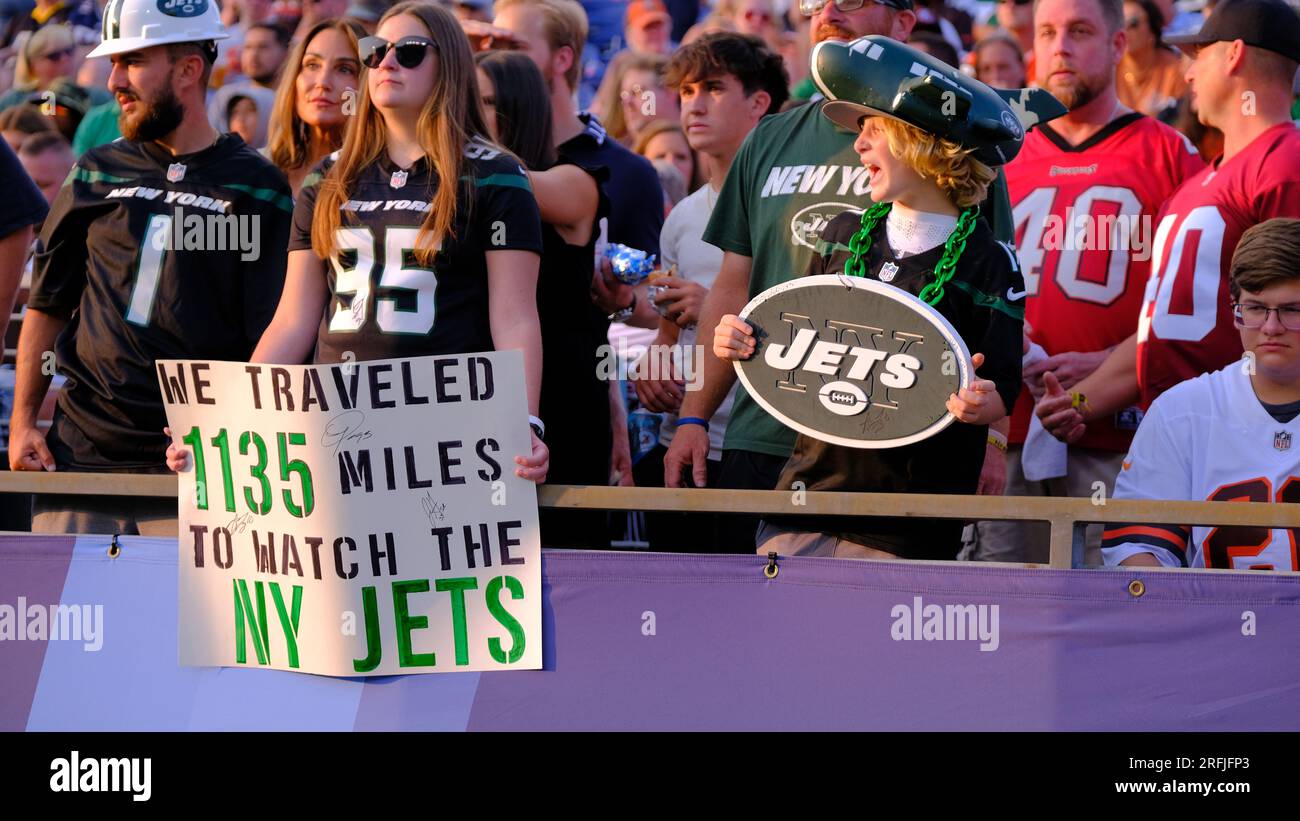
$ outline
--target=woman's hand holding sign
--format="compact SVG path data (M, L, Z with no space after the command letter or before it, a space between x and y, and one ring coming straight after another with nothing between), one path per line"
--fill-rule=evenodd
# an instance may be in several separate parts
M718 358L726 360L747 360L754 352L757 340L752 336L753 328L736 315L728 314L722 317L714 332L713 352Z
M968 424L987 425L1007 415L1007 411L994 382L990 380L977 378L972 380L969 386L951 394L946 404L947 409L957 420ZM985 358L982 353L975 353L972 358L973 369L977 369L983 365Z
M537 436L536 431L530 431L532 446L532 453L528 456L516 456L515 461L518 467L515 472L518 477L540 483L544 483L549 467L549 450L542 440Z

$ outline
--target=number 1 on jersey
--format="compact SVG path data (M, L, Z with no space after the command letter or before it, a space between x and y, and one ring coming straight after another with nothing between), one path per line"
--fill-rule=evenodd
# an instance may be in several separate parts
M148 326L159 283L163 260L172 224L172 216L168 214L157 214L152 216L146 230L144 240L137 263L136 280L130 299L126 316L127 321L140 326Z

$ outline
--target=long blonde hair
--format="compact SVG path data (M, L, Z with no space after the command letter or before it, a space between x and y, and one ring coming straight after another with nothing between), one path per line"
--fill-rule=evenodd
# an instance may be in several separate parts
M431 264L445 238L453 236L464 150L473 137L490 143L489 134L480 104L476 70L467 40L457 20L448 10L417 0L407 0L394 6L378 22L406 13L423 21L437 47L431 50L437 68L434 87L419 116L417 139L439 182L428 213L420 229L413 252L422 266ZM343 223L342 210L361 171L378 161L387 144L386 126L379 111L370 103L367 78L363 71L358 112L347 127L339 158L322 180L313 216L312 243L315 254L326 260L338 252L338 231Z
M271 124L267 147L269 158L276 167L283 171L302 168L310 159L310 135L305 124L298 114L296 81L301 73L306 50L317 35L326 30L333 29L342 33L350 45L354 57L358 56L358 38L360 29L354 23L340 19L328 19L319 22L295 45L286 62L289 69L283 74L277 89L270 120Z
M965 208L978 204L986 197L988 189L997 173L994 169L970 156L972 151L916 127L888 117L878 117L878 121L888 140L890 153L924 178L934 183L957 208Z
M15 67L13 85L14 89L35 90L39 84L33 65L38 57L49 52L75 47L75 38L70 28L60 23L43 26L27 38L19 50Z

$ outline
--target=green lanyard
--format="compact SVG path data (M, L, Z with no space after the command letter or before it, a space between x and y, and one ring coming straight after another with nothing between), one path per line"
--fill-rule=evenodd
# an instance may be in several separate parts
M919 297L934 307L944 296L944 286L954 275L957 263L974 228L979 212L978 205L962 210L954 230L946 240L942 257L934 269L935 279L921 290ZM851 256L845 265L845 273L851 276L865 277L867 272L865 257L871 245L870 235L878 223L889 213L892 203L877 203L864 211L861 218L861 227L850 240L849 245Z

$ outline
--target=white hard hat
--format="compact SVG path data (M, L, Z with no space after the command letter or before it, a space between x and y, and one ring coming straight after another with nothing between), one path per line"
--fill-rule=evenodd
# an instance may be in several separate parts
M220 12L213 0L109 0L103 12L102 23L102 41L86 56L99 57L170 43L215 41L229 37L220 19Z

